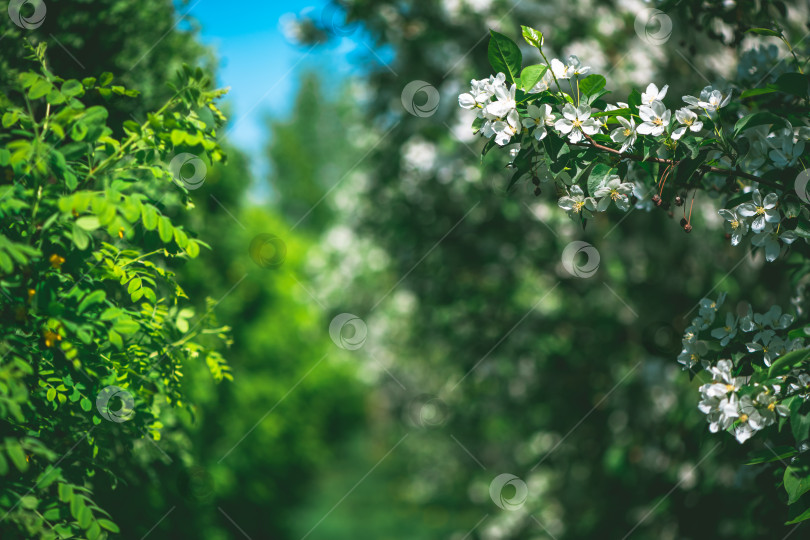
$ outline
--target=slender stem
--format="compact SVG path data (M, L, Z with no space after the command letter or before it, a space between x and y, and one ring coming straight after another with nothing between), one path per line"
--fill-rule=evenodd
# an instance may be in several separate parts
M128 266L128 265L141 260L155 254L159 253L163 251L163 248L156 250L149 253L144 254L121 265L120 268L122 268Z
M787 39L782 35L780 35L780 37L785 44L786 44L796 63L797 68L799 72L803 74L802 66L800 65L799 60L793 48Z
M565 93L563 92L559 83L552 69L551 63L548 60L541 48L538 48L539 51L541 55L546 62L546 64L551 72L556 85L561 94Z

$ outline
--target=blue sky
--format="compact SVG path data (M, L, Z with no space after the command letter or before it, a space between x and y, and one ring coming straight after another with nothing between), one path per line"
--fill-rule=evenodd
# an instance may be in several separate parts
M358 47L366 49L359 41L362 37L359 30L326 46L312 48L291 44L282 33L280 20L283 15L309 9L317 15L328 3L322 0L245 0L233 3L226 3L219 0L192 0L180 13L188 13L198 20L202 27L201 38L204 43L213 47L220 60L219 85L232 87L227 99L232 107L228 138L246 151L253 152L260 150L267 134L263 126L263 120L269 112L275 116L284 116L294 99L297 86L298 74L305 69L328 69L329 77L343 78L355 70L350 61L353 51Z

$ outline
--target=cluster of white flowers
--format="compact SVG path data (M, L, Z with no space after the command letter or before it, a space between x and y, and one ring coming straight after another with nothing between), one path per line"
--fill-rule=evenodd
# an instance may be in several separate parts
M733 428L733 433L739 442L744 442L756 432L774 423L778 415L787 415L787 408L779 403L785 393L807 388L810 383L810 375L798 369L790 371L791 382L787 382L787 377L782 377L783 384L751 384L751 376L741 376L731 359L710 360L709 352L712 348L709 341L699 339L700 335L714 326L717 313L725 298L723 293L716 302L705 298L700 301L699 313L685 331L682 342L683 349L677 360L688 370L698 364L712 377L711 381L701 386L699 408L707 417L711 432ZM754 313L749 304L744 316L737 318L731 313L727 314L723 325L710 330L711 338L719 342L721 348L726 349L733 339L739 341L752 356L753 364L770 367L776 358L805 346L803 338L788 338L788 329L794 321L793 315L784 314L779 306L773 306L767 313Z
M762 173L775 169L779 170L795 166L803 153L805 148L806 141L810 136L810 129L806 127L795 129L787 120L784 127L771 131L768 125L755 126L744 131L744 137L749 141L749 150L745 157L746 167L756 173Z
M736 377L732 374L733 366L732 361L724 359L719 361L707 370L712 376L712 381L699 387L701 398L698 409L706 415L710 431L714 433L727 430L733 426L733 434L740 443L746 442L757 431L761 430L776 422L777 416L789 416L789 411L787 407L779 403L776 396L781 390L781 385L762 385L758 387L759 392L754 396L737 394L749 381L749 377Z
M645 141L645 154L662 150L649 147L650 139L665 138L671 156L672 143L687 139L686 144L695 151L689 137L707 137L694 139L695 143L710 150L707 159L727 168L742 165L751 180L773 171L799 165L810 135L810 126L795 128L786 120L769 116L770 122L763 124L761 118L737 135L749 143L738 146L747 150L734 164L728 149L718 111L730 103L733 89L725 83L706 86L696 95L682 95L683 107L670 110L664 103L670 86L651 83L639 94L634 92L637 109L625 102L603 105L604 111L594 105L601 93L580 94L580 79L592 70L573 55L565 62L553 58L540 80L524 93L502 73L480 80L472 80L470 92L459 95L459 106L476 111L478 132L502 147L510 144L509 151L513 158L520 155L521 144L533 144L535 152L542 154L546 147L536 144L551 134L573 145L602 149L641 161L641 156L625 154L633 150L640 139ZM810 210L804 206L791 211L781 204L777 193L763 194L752 187L745 187L751 194L751 200L719 211L732 243L736 247L750 231L752 245L763 248L766 260L772 263L799 237L795 230L784 230L784 218L810 217ZM639 198L639 207L651 208L648 191L630 180L634 166L630 164L626 179L612 177L586 195L584 185L571 185L571 167L552 176L559 187L568 191L557 203L573 218L590 217L594 211L605 211L613 200L621 210L628 210L634 191ZM530 173L537 183L544 181L537 173L540 164L532 160ZM562 81L569 81L570 95L563 94ZM603 145L608 143L605 134L617 147L606 149ZM518 166L518 174L526 174L525 162ZM660 191L654 204L661 205ZM554 96L537 96L550 91ZM551 97L557 103L544 103ZM718 137L713 146L713 131ZM678 164L673 160L668 171ZM766 185L764 177L759 185Z
M507 86L505 74L500 72L495 76L490 76L489 79L471 80L471 92L459 95L459 105L463 108L476 111L479 118L486 119L480 131L487 138L495 137L496 143L503 147L515 135L520 133L522 125L515 99L516 85Z
M495 137L495 142L501 146L506 145L525 128L532 129L536 140L542 140L547 134L546 128L552 126L571 143L575 144L606 129L606 124L592 117L593 112L599 110L582 103L577 106L567 102L558 112L562 117L558 119L551 106L547 104L540 106L529 104L524 119L518 112L515 98L517 86L507 84L505 74L499 73L486 79L471 80L471 91L458 96L460 107L477 112L478 117L484 120L479 132L488 138ZM638 134L659 137L666 133L674 140L679 140L689 131L697 133L703 128L703 123L692 109L701 109L705 115L710 116L729 102L730 96L711 86L704 87L699 98L684 95L683 100L688 105L674 112L677 126L672 125L672 111L668 110L662 101L667 94L668 84L660 89L651 82L642 94L639 115L641 122L638 126L633 118L616 117L621 126L611 131L611 140L622 145L622 153L633 147ZM540 81L527 92L533 94L549 90L555 78L559 81L583 76L590 72L590 67L582 65L577 56L570 56L567 65L555 58ZM608 105L606 111L628 108L627 103L618 103L618 106Z
M779 200L776 194L771 193L763 197L757 188L751 192L752 200L738 205L731 209L719 209L719 214L725 221L725 228L731 239L731 244L736 247L750 230L754 235L750 242L755 246L764 247L766 260L770 262L774 261L786 247L797 239L797 233L792 230L784 230L780 232L779 224L782 220L782 216L778 207Z
M602 181L594 191L592 197L586 197L581 187L576 184L570 187L568 195L560 198L558 202L559 207L567 211L572 218L583 217L591 217L594 211L601 212L606 211L612 201L622 212L630 209L630 197L633 193L635 187L633 183L623 183L618 175L610 175Z
M767 46L758 46L745 52L741 55L737 68L737 81L749 87L760 86L766 83L774 82L779 76L790 71L790 65L786 62L781 61L781 54L776 45L771 44Z

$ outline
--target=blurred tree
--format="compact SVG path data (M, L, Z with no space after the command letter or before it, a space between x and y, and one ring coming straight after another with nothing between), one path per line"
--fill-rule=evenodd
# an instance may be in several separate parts
M736 62L730 49L694 28L692 13L679 9L666 14L672 23L672 45L685 48L689 61L649 44L633 27L642 3L409 1L341 1L351 20L361 22L380 46L392 47L396 61L363 80L369 100L360 103L376 136L372 155L361 165L367 182L337 188L335 198L345 189L357 203L336 218L360 239L332 252L322 268L335 268L350 257L361 271L325 274L314 290L331 290L326 301L363 316L374 339L361 350L367 368L381 362L400 384L380 370L376 437L387 432L388 449L409 434L387 459L398 463L405 500L431 513L442 507L446 515L464 516L456 538L780 538L791 531L765 468L741 467L749 447L718 447L695 406L697 380L691 386L674 361L691 311L702 296L727 290L731 302L749 300L761 309L787 300L793 292L788 284L774 279L784 262L767 267L729 247L713 215L714 205L695 204L696 226L712 232L698 244L662 211L591 220L583 232L559 214L555 197L532 199L533 185L520 183L508 194L509 173L502 160L489 156L483 174L469 163L481 146L466 131L471 120L457 110L457 95L471 77L489 73L485 51L488 26L517 35L517 24L530 24L546 31L546 45L558 55L576 53L586 64L624 84L670 83L673 95L693 94L710 79L731 74ZM602 256L598 273L590 279L573 279L558 264L563 247L576 238L595 244ZM489 483L501 473L513 473L528 483L528 500L520 513L501 510L490 500ZM758 19L754 4L742 2L703 21L715 31L728 27L732 33ZM377 512L395 519L393 498L357 508L349 497L340 510L366 516ZM438 109L419 112L430 100L429 94L402 95L411 81L426 81L441 97ZM312 538L341 538L323 523ZM804 4L786 18L792 21L807 20ZM382 276L372 268L378 260L389 262ZM699 2L687 2L690 12L699 12Z
M177 280L194 302L196 314L231 322L233 342L228 354L236 382L216 387L206 379L204 358L184 365L184 394L191 412L161 411L162 437L158 441L142 438L114 449L131 457L122 464L119 486L95 481L95 492L120 526L122 538L223 538L240 536L238 527L255 537L286 537L290 511L307 491L311 479L329 462L333 449L360 420L362 401L351 365L339 364L328 353L336 347L327 338L327 325L298 282L301 263L311 244L294 233L275 211L246 203L251 181L248 157L229 147L230 166L207 168L203 186L189 194L194 211L171 216L178 223L191 228L212 247L201 251L199 262L180 269ZM100 93L87 96L109 106L109 125L119 130L120 122L138 117L172 95L167 76L184 63L213 65L213 57L196 39L196 24L184 17L180 24L172 2L163 0L134 3L108 0L84 1L48 2L46 19L38 29L22 30L6 19L6 33L2 42L2 81L13 81L23 64L21 38L51 42L49 64L62 75L85 77L105 70L114 73L114 84L131 81L141 92L140 100L110 100ZM268 233L282 236L286 257L252 243L257 236ZM206 295L216 298L210 304L200 301ZM314 140L319 134L307 132Z
M112 124L116 126L133 115L141 122L146 111L155 110L171 97L172 91L166 84L183 64L201 65L213 73L215 65L213 54L197 40L198 24L186 14L180 15L176 12L189 4L187 0L143 0L136 2L121 0L61 0L44 2L33 0L20 5L21 15L31 17L37 4L45 4L41 25L24 28L15 25L9 16L3 18L4 36L0 43L0 80L11 80L24 65L23 37L33 43L46 42L49 46L49 63L58 68L62 77L81 79L107 72L114 74L116 84L139 89L142 100L114 100L110 105Z

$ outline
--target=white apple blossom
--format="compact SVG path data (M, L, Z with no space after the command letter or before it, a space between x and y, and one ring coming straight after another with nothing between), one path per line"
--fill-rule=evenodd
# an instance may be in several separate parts
M628 119L620 116L615 117L621 125L621 127L614 129L611 133L610 138L615 142L622 145L620 149L621 153L627 151L635 142L637 138L635 122L632 118Z
M561 80L569 79L571 76L570 68L558 59L555 58L551 60L551 70L553 75L556 79Z
M591 70L590 66L583 66L580 61L578 57L574 55L570 55L568 58L568 71L571 76L578 77L588 74Z
M519 115L514 108L507 113L505 120L497 120L492 123L492 128L495 133L495 140L498 145L501 146L507 145L513 136L520 133L522 127Z
M768 155L776 167L780 169L794 166L802 155L804 151L805 141L801 140L794 143L792 136L775 138L773 142L779 145L768 152Z
M776 209L778 203L778 199L777 195L773 193L769 194L763 199L758 189L752 192L752 202L739 205L738 214L744 217L754 217L753 221L750 228L756 233L763 231L766 223L778 223L781 219L779 213Z
M574 185L570 187L569 195L561 197L558 202L558 206L567 212L573 219L580 216L587 217L591 217L591 211L596 208L596 201L591 197L586 197L580 186Z
M561 133L567 135L570 142L576 143L584 138L584 134L593 135L599 132L599 125L594 119L589 117L591 113L589 107L585 105L581 105L577 108L567 102L562 111L563 117L555 122L554 127Z
M673 140L678 140L686 133L687 129L693 132L699 132L703 126L703 122L698 120L697 116L694 112L687 108L681 108L676 111L675 115L676 119L681 125L673 131L672 136Z
M659 91L658 87L654 83L650 83L647 87L645 92L641 93L641 103L645 105L650 106L656 101L662 101L666 95L668 90L668 85L664 85Z
M618 208L623 211L629 210L630 204L629 196L631 195L634 187L632 183L623 183L618 175L612 175L596 189L593 194L595 198L600 198L596 208L600 212L607 209L612 200Z
M516 110L516 103L515 99L516 89L516 85L512 84L508 90L505 84L498 84L493 86L496 101L489 103L484 109L484 114L491 119L502 119L509 113Z
M521 120L525 128L534 128L533 133L535 139L541 140L547 135L546 126L554 125L555 117L549 104L542 104L539 106L530 103L527 108L528 117Z
M732 246L737 246L748 231L748 225L746 221L734 211L726 209L720 209L718 213L722 217L724 218L726 231L731 235L731 242Z
M643 105L639 107L639 114L643 122L637 129L638 134L657 136L663 134L671 119L671 111L667 110L663 103L659 101L654 101L651 106Z
M728 104L731 96L730 92L724 95L721 90L710 85L703 88L699 97L689 96L683 96L683 101L689 105L689 108L700 108L709 111L714 111Z
M709 95L707 100L702 100L698 102L698 106L710 112L713 112L725 106L729 103L731 95L730 93L724 96L719 90L713 90Z
M726 317L726 321L724 326L712 330L711 335L713 337L720 340L720 344L724 347L736 336L737 330L737 321L732 313L728 313Z

